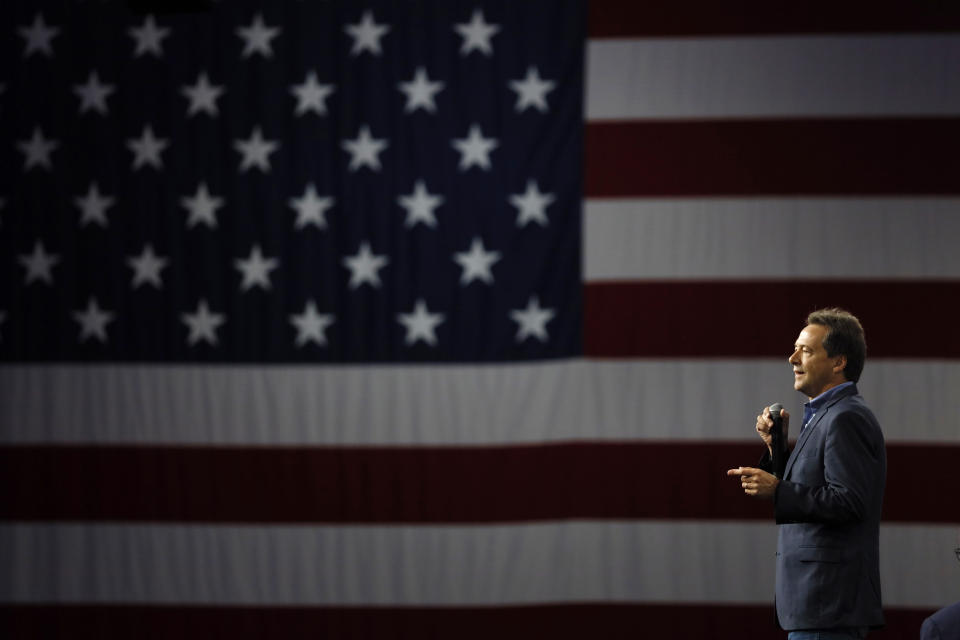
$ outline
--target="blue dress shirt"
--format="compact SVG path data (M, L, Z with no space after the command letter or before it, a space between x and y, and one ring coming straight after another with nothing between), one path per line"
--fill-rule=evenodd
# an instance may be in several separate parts
M854 384L852 381L847 381L822 393L804 404L804 411L801 432L805 429L817 412L822 407L841 390Z

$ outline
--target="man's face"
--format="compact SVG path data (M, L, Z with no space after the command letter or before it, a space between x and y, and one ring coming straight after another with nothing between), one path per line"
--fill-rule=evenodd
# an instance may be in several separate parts
M845 381L843 369L846 364L845 356L829 357L823 345L824 339L830 330L821 325L812 324L805 327L800 333L789 361L793 368L795 377L794 388L812 398Z

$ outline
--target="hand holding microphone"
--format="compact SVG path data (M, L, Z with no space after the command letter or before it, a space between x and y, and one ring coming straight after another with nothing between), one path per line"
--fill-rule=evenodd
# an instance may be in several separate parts
M756 430L770 451L772 473L759 468L747 467L740 467L726 471L728 476L739 476L743 490L749 496L772 499L785 469L786 443L789 414L777 403L766 408L757 417Z
M761 438L767 446L770 453L772 466L775 476L782 477L786 464L785 456L789 421L789 414L785 411L780 403L776 403L765 409L758 417L756 429Z
M781 404L775 403L769 407L765 407L762 413L757 416L756 427L757 432L773 457L774 451L775 437L782 452L786 447L790 413L783 409Z

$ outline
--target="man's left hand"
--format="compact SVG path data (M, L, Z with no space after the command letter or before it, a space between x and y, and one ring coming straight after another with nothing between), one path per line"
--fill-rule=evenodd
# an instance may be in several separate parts
M774 475L760 469L747 467L739 467L727 471L727 476L740 476L742 487L746 495L769 499L773 499L776 488L779 483L779 479Z

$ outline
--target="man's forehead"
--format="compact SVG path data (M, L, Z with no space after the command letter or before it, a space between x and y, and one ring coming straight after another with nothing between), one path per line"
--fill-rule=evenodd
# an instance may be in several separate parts
M826 335L828 329L821 325L812 324L806 326L799 334L796 344L814 347L819 347L822 343L823 339Z

